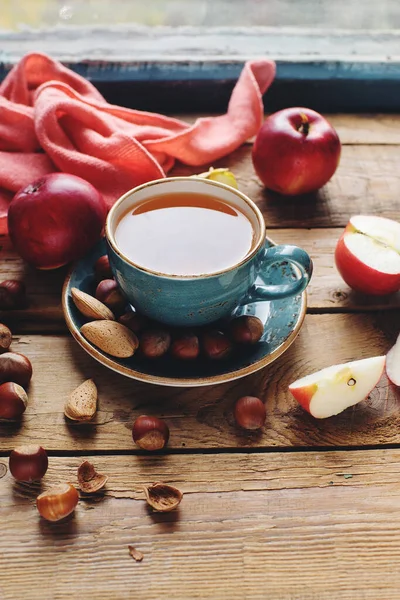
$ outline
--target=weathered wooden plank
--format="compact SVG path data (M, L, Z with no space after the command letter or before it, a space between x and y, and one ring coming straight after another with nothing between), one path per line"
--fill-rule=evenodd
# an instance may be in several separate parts
M356 292L345 283L336 269L334 258L334 253L337 242L343 230L341 227L332 229L281 229L271 231L271 235L278 244L293 244L303 247L312 257L314 265L313 277L308 288L308 312L323 312L376 310L400 307L400 293L383 296L373 296Z
M40 52L45 52L64 62L80 67L90 61L110 63L165 61L183 62L220 61L223 67L228 60L237 62L256 57L268 57L288 64L293 68L300 61L313 61L320 64L316 71L320 78L328 79L334 73L353 78L370 78L377 70L377 64L386 71L385 66L393 72L399 72L395 61L399 58L399 34L397 30L391 31L378 30L358 31L333 28L319 30L312 27L268 27L259 22L251 27L243 27L243 22L230 27L192 26L191 19L187 26L178 27L165 25L160 27L124 23L120 25L107 22L106 26L93 26L92 19L88 25L80 27L64 26L61 22L58 27L42 27L37 31L27 28L16 32L0 31L0 38L2 46L2 61L6 64L14 63L33 48ZM101 77L101 72L92 70L88 65L93 79ZM369 63L368 67L358 65L362 61ZM224 18L223 25L228 25Z
M399 180L395 163L400 159L400 149L396 146L347 146L343 148L343 158L338 172L330 183L317 195L307 198L283 198L263 190L253 171L250 155L250 148L245 146L229 157L220 161L219 165L229 165L237 175L241 189L254 198L264 214L271 235L278 243L289 242L301 245L310 252L315 264L315 274L309 290L309 306L311 310L353 310L399 306L399 295L383 298L370 298L352 293L336 272L333 259L333 251L341 230L333 228L328 230L318 229L308 231L303 227L339 225L343 227L351 214L361 212L397 218L399 213ZM22 278L26 281L30 302L29 309L21 312L4 314L0 318L7 321L18 331L60 330L64 328L60 299L60 292L66 269L61 269L51 273L37 271L25 265L16 256L6 239L2 238L0 254L0 279ZM191 174L200 170L177 165L174 174ZM280 229L289 226L293 229L288 230ZM359 130L366 131L364 124Z
M325 115L338 132L342 145L396 145L400 144L400 115L396 114L359 114L336 113ZM198 118L204 117L204 114L180 114L172 115L176 118L192 123ZM252 144L255 138L251 138L248 142Z
M400 543L399 488L400 450L345 452L211 455L154 457L114 456L90 458L99 469L110 476L105 492L81 500L72 518L58 524L50 524L40 519L33 504L40 486L13 483L9 472L2 478L0 488L0 509L2 528L0 552L2 569L0 592L5 600L24 598L28 589L31 600L61 600L77 595L95 600L139 598L149 600L174 597L178 600L218 598L238 599L271 597L276 600L392 600L398 597L400 586ZM153 482L157 478L176 485L185 493L177 513L151 514L142 498L141 486ZM74 482L80 458L51 458L49 469L41 488L66 480ZM144 554L142 563L135 563L127 552L130 543ZM4 471L5 459L0 459L0 476Z
M400 147L395 145L377 145L343 146L340 164L336 174L326 186L316 193L300 197L285 197L264 189L254 171L251 159L251 146L245 145L230 155L216 162L213 167L229 167L237 176L239 188L257 203L264 215L268 229L281 228L344 227L352 214L373 214L398 220L400 204L400 177L398 171L398 165L400 161ZM196 172L195 168L177 165L171 174L180 175L188 175Z
M297 244L309 252L314 264L314 274L308 290L308 312L328 311L332 312L373 310L400 307L400 293L379 297L370 296L354 292L344 282L336 269L334 261L334 252L336 244L342 232L341 228L318 229L278 229L268 232L277 244ZM0 312L0 320L9 324L16 333L27 331L62 331L66 329L60 298L63 280L67 269L61 269L54 272L43 272L30 268L18 257L5 240L0 262L0 281L14 278L26 281L29 300L29 308L21 311Z
M299 377L332 364L386 353L393 343L400 329L400 311L388 311L381 314L308 315L299 336L291 348L272 365L246 378L225 384L197 389L177 389L139 383L112 372L97 363L82 350L70 336L23 336L15 339L12 348L27 355L33 363L34 375L29 393L30 401L21 426L0 424L0 451L7 451L24 442L39 442L51 450L136 450L131 438L131 426L134 418L144 413L165 417L171 431L169 449L272 447L352 446L400 443L399 392L384 378L366 401L338 416L325 420L315 420L299 407L287 390L288 385ZM65 422L63 406L71 391L86 378L94 378L99 390L99 410L94 423L82 425ZM232 415L232 405L241 395L259 395L266 403L268 419L261 433L246 434L235 426Z
M0 320L10 325L14 331L20 331L28 329L30 331L41 331L45 330L56 331L65 329L65 323L62 310L61 299L61 290L68 268L66 267L51 271L41 271L30 266L26 263L16 254L8 237L0 235L0 281L11 279L24 281L27 291L28 307L22 310L0 311Z
M383 145L400 144L400 115L396 114L364 114L360 115L346 114L333 114L325 115L336 129L343 145L374 144Z

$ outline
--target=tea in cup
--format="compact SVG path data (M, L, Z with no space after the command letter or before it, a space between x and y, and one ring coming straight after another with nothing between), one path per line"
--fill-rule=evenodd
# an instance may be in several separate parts
M106 237L110 262L115 278L131 304L140 312L153 319L174 326L188 326L203 325L228 316L239 306L256 301L268 301L301 293L308 285L312 272L312 261L305 251L295 246L287 245L268 247L265 242L265 222L257 205L241 192L222 183L194 177L174 177L149 182L133 189L122 196L110 210L106 224ZM277 285L255 285L258 275L265 281L269 264L286 261L296 267L297 279Z

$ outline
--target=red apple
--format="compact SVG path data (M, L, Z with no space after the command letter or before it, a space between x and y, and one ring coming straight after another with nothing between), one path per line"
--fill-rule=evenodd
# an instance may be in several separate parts
M45 176L17 192L10 205L8 212L8 227L10 237L17 251L27 262L40 269L51 269L59 267L83 256L101 237L106 216L106 207L102 196L91 184L79 177L64 173L54 173Z
M341 146L339 138L335 130L324 117L311 109L294 107L282 110L271 115L267 118L259 131L254 144L252 153L253 165L258 176L267 188L286 195L297 195L315 191L324 185L334 175L339 163Z
M382 295L392 293L400 289L400 223L382 217L358 215L351 218L337 244L335 251L335 260L337 268L345 282L353 289L367 294Z
M316 418L326 418L338 414L347 408L356 404L365 399L380 380L385 366L385 356L379 356L328 367L296 381L289 386L289 390L303 408Z

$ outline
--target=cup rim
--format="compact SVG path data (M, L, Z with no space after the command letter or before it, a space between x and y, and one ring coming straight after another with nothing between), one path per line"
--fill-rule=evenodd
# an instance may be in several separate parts
M262 213L255 203L247 196L235 188L223 183L196 176L178 176L157 179L144 183L129 190L118 199L111 208L107 216L105 226L105 236L107 241L115 253L126 262L137 269L145 273L168 279L181 280L196 280L209 278L222 275L236 269L251 260L258 252L263 245L265 240L265 222ZM149 269L138 264L133 261L119 249L116 243L114 234L111 230L111 222L116 211L121 204L134 193L151 186L157 185L163 182L170 181L193 181L196 177L205 184L225 189L239 197L242 200L252 209L256 216L260 229L258 237L253 248L243 259L227 268L219 271L197 275L181 275L167 274Z

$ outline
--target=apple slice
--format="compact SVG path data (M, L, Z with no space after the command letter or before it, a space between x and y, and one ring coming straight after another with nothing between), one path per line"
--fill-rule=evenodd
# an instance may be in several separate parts
M383 295L395 292L400 289L400 223L383 217L358 215L351 218L336 246L335 255L336 266L343 279L351 288L364 293L375 295Z
M302 407L316 418L325 418L335 415L365 399L381 378L385 363L385 356L379 356L328 367L296 381L289 386L289 390Z
M389 351L386 358L386 373L390 381L396 386L400 386L400 335L399 335L393 347Z

